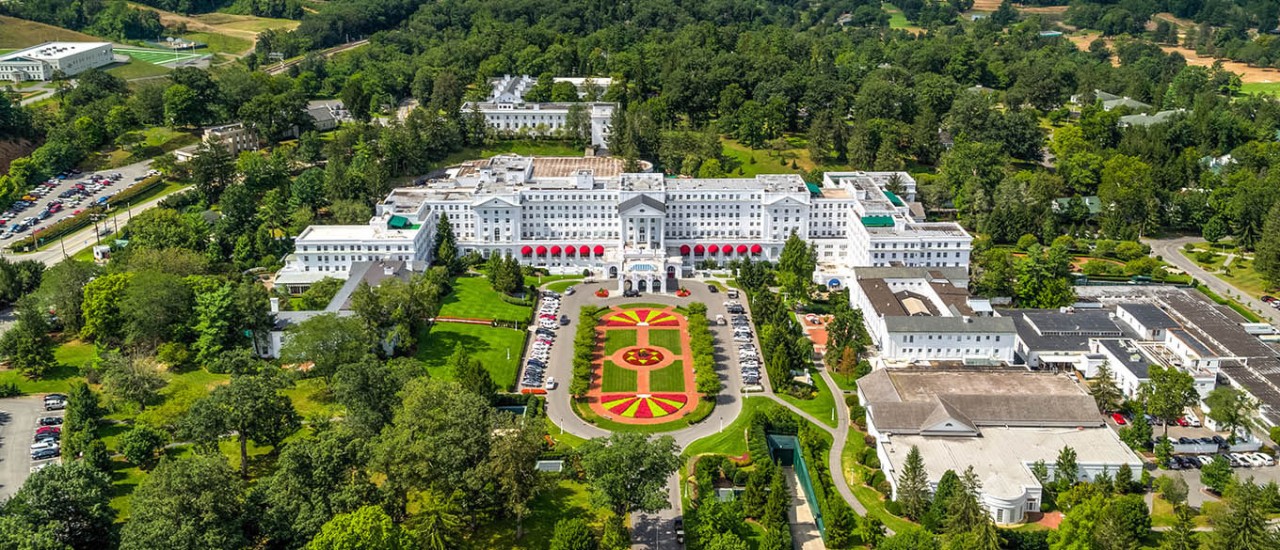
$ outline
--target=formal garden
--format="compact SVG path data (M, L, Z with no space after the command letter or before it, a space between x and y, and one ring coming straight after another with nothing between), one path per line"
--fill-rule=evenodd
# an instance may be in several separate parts
M597 415L613 421L638 424L661 423L677 419L689 413L689 404L694 401L694 375L691 368L690 346L681 329L687 326L687 318L668 305L651 307L618 307L605 310L598 315L599 323L593 329L597 335L594 342L603 349L595 362L597 374L587 390L590 409Z

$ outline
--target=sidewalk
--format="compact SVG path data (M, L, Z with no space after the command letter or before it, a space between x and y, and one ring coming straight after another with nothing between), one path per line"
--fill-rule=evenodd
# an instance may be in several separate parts
M789 513L793 540L793 547L804 550L825 550L826 548L815 521L813 512L803 490L800 486L794 468L785 467L787 487L793 495L793 505Z

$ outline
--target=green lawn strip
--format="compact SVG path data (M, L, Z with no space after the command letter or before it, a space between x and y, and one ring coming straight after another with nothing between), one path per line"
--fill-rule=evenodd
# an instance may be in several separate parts
M605 355L609 356L621 349L628 347L636 346L638 334L637 331L630 329L611 329L605 331Z
M650 391L654 393L663 392L682 392L686 391L685 385L684 364L682 360L677 360L669 366L650 372Z
M846 480L858 500L868 511L869 515L875 517L895 532L900 532L918 526L913 522L891 514L886 510L884 497L874 489L863 484L862 480L870 469L859 463L856 457L860 456L866 447L865 434L857 429L851 429L845 447L842 452L842 469L845 474Z
M511 521L497 521L483 522L478 530L468 538L473 548L505 548L517 550L549 548L556 523L562 519L581 518L598 529L602 526L607 512L592 505L589 490L585 484L565 479L561 479L548 487L529 503L530 514L523 520L524 538L515 540L515 523Z
M148 77L161 76L169 73L172 69L138 59L131 59L128 63L112 65L104 71L125 80Z
M253 47L253 43L246 39L231 35L202 32L183 34L181 38L188 41L207 44L205 48L193 50L181 50L185 53L209 54L214 53L240 54Z
M525 286L540 286L558 282L571 281L570 286L582 279L582 274L559 274L559 275L525 276L524 281ZM547 287L550 291L554 289Z
M582 278L574 275L573 277L555 281L548 284L544 284L544 288L553 292L562 293L568 288L581 283Z
M836 423L833 419L834 399L830 389L822 378L815 372L812 377L818 390L816 397L812 399L800 399L784 394L777 394L785 401L808 413L828 426L835 427Z
M558 445L562 445L570 449L574 449L578 447L587 440L569 432L563 430L548 417L544 417L545 423L545 428L549 437Z
M601 417L591 410L587 403L576 400L572 401L575 412L585 421L603 429L614 432L649 433L661 433L681 429L690 425L693 420L704 419L714 410L714 401L699 399L693 412L673 421L659 424L629 424L615 421Z
M612 361L604 360L604 364L602 376L601 391L605 393L620 393L633 392L637 391L637 372L617 366Z
M850 392L856 392L857 388L857 380L852 372L848 374L848 375L834 371L830 371L830 375L839 390ZM818 378L816 374L814 378Z
M683 454L688 457L704 454L721 454L731 456L740 456L747 453L746 432L750 425L750 420L755 410L781 406L766 397L744 397L742 412L735 420L718 433L697 440L689 444L684 450Z
M498 292L493 290L487 278L483 277L459 277L452 282L453 291L445 298L438 316L485 319L522 320L528 318L531 307L507 303Z
M1280 82L1257 82L1253 83L1245 83L1241 85L1240 91L1244 94L1262 94L1280 96Z
M1199 286L1195 288L1208 297L1213 301L1221 305L1225 305L1244 317L1247 321L1255 323L1262 322L1262 318L1248 308L1232 299L1223 297L1217 294L1205 286Z
M651 328L649 331L649 342L651 346L660 347L670 351L675 354L682 354L681 337L678 329L661 329Z
M425 363L431 376L443 379L453 379L454 373L445 365L457 345L461 344L471 357L481 362L498 385L509 390L516 384L517 366L528 333L522 330L460 323L437 323L419 335L417 352L414 357Z

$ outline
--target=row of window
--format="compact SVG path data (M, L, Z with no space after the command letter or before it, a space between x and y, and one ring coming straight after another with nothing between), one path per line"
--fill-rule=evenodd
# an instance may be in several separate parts
M337 252L341 252L354 251L352 252L367 251L373 252L382 251L409 251L409 245L364 245L357 244L353 245L303 245L300 252L309 252L313 251L320 252L327 252L332 251Z

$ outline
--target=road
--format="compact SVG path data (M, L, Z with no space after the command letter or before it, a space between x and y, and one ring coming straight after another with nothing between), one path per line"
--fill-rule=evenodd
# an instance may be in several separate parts
M6 500L16 492L30 474L31 467L35 464L31 459L29 450L38 419L43 416L62 416L62 411L45 413L43 406L43 395L34 395L12 398L0 399L0 465L0 502ZM50 462L46 460L39 463Z
M94 226L89 227L63 238L62 245L55 244L39 251L24 253L9 252L6 248L3 255L10 261L35 260L48 265L56 264L64 259L94 245L97 241ZM151 165L149 160L114 169L102 171L98 173L120 172L123 176L121 181L100 192L98 196L108 193L118 192L133 182L134 178L144 175ZM112 211L113 218L107 218L113 230L119 225L126 223L133 216L160 203L166 197L157 197L138 204L132 204L122 213L119 208ZM43 205L57 197L58 192L67 188L72 184L64 183L37 203ZM44 222L44 226L79 208L68 205L67 209ZM22 217L38 211L35 206L19 215ZM87 181L88 172L83 178L77 181ZM16 235L12 240L20 238Z
M1225 297L1230 297L1243 304L1274 325L1280 325L1280 311L1235 287L1195 264L1195 262L1182 255L1181 250L1186 243L1203 242L1203 239L1197 236L1165 239L1145 239L1146 243L1151 246L1153 253L1160 256L1165 261L1181 269L1205 285L1214 292Z
M318 52L325 57L330 57L342 52L360 47L368 43L368 39L361 39L322 50ZM290 61L268 65L263 67L264 72L273 75L281 74L290 67L299 63L305 58L305 56Z
M716 315L729 316L724 305L725 293L710 293L704 280L681 281L692 293L690 297L678 298L673 295L645 294L638 298L623 298L616 293L616 279L577 285L575 294L562 297L560 313L570 316L571 324L559 329L546 374L564 382L547 397L547 412L552 421L566 431L585 438L608 436L609 432L585 422L573 412L567 388L568 381L572 379L573 336L578 322L578 312L583 305L604 305L636 302L684 305L694 302L707 303L709 316L714 319ZM742 411L742 383L737 368L737 346L732 339L732 326L712 324L715 339L717 370L724 388L717 398L717 406L706 420L682 429L657 435L672 437L681 449L697 440L717 433L736 419ZM672 529L674 519L682 515L678 473L668 479L669 507L654 514L638 513L632 515L633 548L647 550L678 549ZM854 497L842 471L841 456L849 430L849 414L841 393L836 395L838 426L834 429L767 391L760 395L771 399L832 434L834 442L828 458L831 476L839 494L861 515L867 511ZM605 287L613 294L607 299L595 298L594 291ZM838 392L837 385L823 369L820 374L829 387Z

